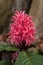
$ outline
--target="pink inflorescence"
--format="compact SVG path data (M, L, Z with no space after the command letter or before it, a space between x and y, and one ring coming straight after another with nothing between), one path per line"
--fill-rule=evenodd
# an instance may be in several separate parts
M10 25L9 38L9 39L11 43L11 44L20 45L18 44L22 45L22 41L26 40L24 41L26 41L25 46L29 46L30 45L33 40L34 42L36 30L34 22L32 20L31 16L29 16L23 11L24 12L20 11L21 12L17 11L16 12L14 16L12 16L12 23Z

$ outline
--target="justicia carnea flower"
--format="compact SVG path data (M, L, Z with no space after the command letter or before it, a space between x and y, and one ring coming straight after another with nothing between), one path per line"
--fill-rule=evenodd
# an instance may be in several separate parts
M36 30L34 22L32 20L31 16L29 16L23 11L24 12L20 11L21 12L17 11L16 12L12 17L12 24L11 22L9 29L10 27L9 35L9 39L11 43L12 44L19 45L17 46L21 45L21 47L24 43L23 42L25 41L25 46L30 46L32 41L34 41L35 37Z

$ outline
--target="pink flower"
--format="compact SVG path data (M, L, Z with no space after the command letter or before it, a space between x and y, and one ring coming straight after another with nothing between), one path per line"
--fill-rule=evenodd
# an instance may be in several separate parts
M18 55L18 51L14 52L12 52L12 61L15 61L17 59Z
M9 39L12 45L13 44L18 45L22 45L22 41L25 40L26 41L25 46L29 46L30 45L33 40L34 42L36 30L34 22L32 20L31 16L29 16L23 11L24 12L20 11L21 12L17 11L16 12L14 16L12 16L12 24L11 22L9 29L10 27L9 35Z

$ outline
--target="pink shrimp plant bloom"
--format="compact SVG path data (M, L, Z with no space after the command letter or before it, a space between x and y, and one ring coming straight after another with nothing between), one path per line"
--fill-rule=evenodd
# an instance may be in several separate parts
M10 23L9 30L9 42L10 40L11 44L15 44L16 46L19 45L17 46L24 44L21 42L25 40L26 42L25 41L25 46L30 46L33 41L34 41L35 37L36 30L34 22L32 21L32 17L25 13L25 11L16 11L14 15L13 14L11 21L13 22Z

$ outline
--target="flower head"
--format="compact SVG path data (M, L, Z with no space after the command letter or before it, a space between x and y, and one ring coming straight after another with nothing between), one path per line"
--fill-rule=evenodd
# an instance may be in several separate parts
M33 40L34 42L35 36L34 38L36 30L34 22L32 20L31 16L29 16L23 11L24 12L20 11L21 12L17 11L16 12L14 16L12 16L12 23L10 25L9 38L9 39L12 45L13 44L20 45L24 44L24 43L21 43L25 41L25 42L25 46L29 46L30 45Z

